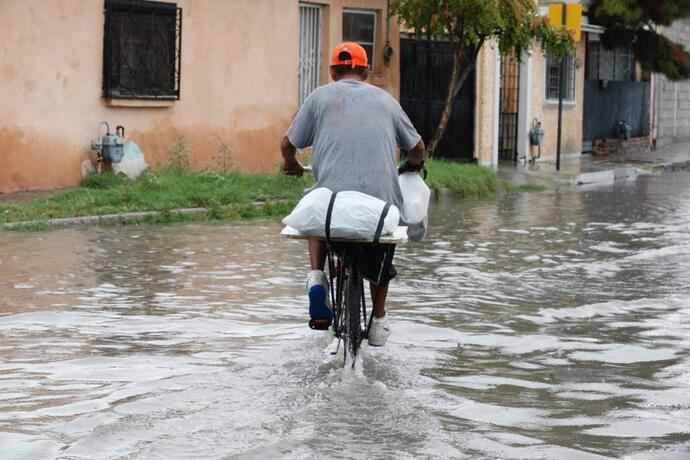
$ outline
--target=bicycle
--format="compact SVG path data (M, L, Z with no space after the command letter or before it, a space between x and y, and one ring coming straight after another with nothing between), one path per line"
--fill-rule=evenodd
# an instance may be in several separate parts
M372 314L368 314L365 298L364 282L365 278L377 284L387 275L391 268L396 244L407 242L406 227L398 227L393 234L376 237L372 240L356 240L337 238L330 238L329 230L326 237L314 237L303 235L291 227L285 227L281 234L289 238L304 239L316 239L327 242L327 264L329 273L330 289L329 294L334 315L331 325L326 320L310 320L309 327L318 330L326 330L331 326L338 343L336 349L332 354L337 354L343 341L344 366L351 361L353 368L362 342L367 337L376 305L372 305ZM373 273L370 254L374 249L382 252L374 259L380 259L377 273Z
M369 281L379 284L382 278L391 268L396 243L351 243L327 243L330 286L330 293L334 316L332 325L334 335L338 340L338 344L333 354L337 354L342 340L343 344L344 363L348 364L348 355L353 367L363 339L367 339L376 306L372 300L371 315L367 313L366 297L364 287L366 259L371 249L380 249L382 253L378 273L376 280L369 276ZM319 329L314 323L312 319L309 326L315 329Z

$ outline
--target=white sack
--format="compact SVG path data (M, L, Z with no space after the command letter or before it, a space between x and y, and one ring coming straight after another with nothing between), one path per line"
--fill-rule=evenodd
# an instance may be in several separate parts
M402 220L409 225L419 224L423 222L427 216L428 209L431 192L429 188L417 172L407 172L399 175L398 179L403 198L402 215Z
M138 145L134 142L130 140L124 144L123 153L123 157L121 161L117 163L112 163L112 168L115 173L121 173L132 179L136 179L141 173L149 167L144 158L144 154Z
M344 191L337 194L332 212L330 232L332 238L339 238L373 240L382 211L386 203L382 200L360 192L352 191ZM332 193L329 189L321 187L314 190L304 196L289 215L283 219L283 223L297 230L305 236L325 237L325 220ZM384 221L382 235L391 234L397 228L400 218L400 213L397 207L392 205Z

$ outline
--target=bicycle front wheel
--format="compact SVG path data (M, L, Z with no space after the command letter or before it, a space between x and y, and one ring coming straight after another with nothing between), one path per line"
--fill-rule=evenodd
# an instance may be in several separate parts
M362 280L356 270L349 270L345 292L344 325L346 329L344 336L345 342L345 355L347 363L347 355L349 354L352 360L353 366L363 337L361 322Z

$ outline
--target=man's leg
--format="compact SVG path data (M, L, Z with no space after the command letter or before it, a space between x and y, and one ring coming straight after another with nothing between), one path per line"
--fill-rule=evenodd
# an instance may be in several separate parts
M323 271L327 254L326 242L319 240L309 239L308 244L310 256L311 270L319 270Z
M372 301L375 307L374 312L374 316L379 319L385 315L385 303L388 291L389 283L378 285L370 282L370 290Z
M390 334L390 327L386 316L385 303L389 285L387 281L385 284L377 285L370 283L370 289L374 306L374 311L371 326L368 332L368 344L374 346L384 346Z
M308 242L310 257L311 271L307 278L307 292L309 299L309 311L311 320L310 325L318 329L324 329L329 326L333 316L330 305L328 281L324 271L325 262L327 254L327 248L325 242L317 240L310 240Z

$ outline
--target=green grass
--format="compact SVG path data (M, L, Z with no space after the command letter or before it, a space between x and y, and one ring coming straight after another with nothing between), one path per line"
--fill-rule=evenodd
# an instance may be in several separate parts
M533 184L513 185L506 182L504 187L507 192L512 194L516 193L533 192L540 192L546 190L545 185Z
M459 163L438 159L425 161L429 174L426 182L431 189L437 193L443 189L449 189L459 198L471 198L490 197L494 196L506 188L504 183L494 171L490 169L472 164Z
M313 181L309 178L297 178L278 175L257 175L235 172L223 174L215 172L189 172L178 174L169 168L157 168L146 172L135 181L110 173L88 176L79 187L45 198L38 199L24 205L0 205L0 223L68 217L142 211L167 211L179 208L200 207L209 208L209 218L219 218L247 217L286 214L292 208L303 192ZM181 216L168 216L172 220L181 220Z
M268 216L283 216L288 214L303 194L303 190L313 184L313 179L310 175L303 178L287 177L279 174L268 175L246 174L238 172L221 173L213 171L193 172L179 172L166 166L145 171L136 181L110 173L87 176L82 182L81 186L21 205L0 204L0 224L23 221L45 221L53 218L74 217L144 211L162 211L162 215L139 219L130 223L161 223L210 219L229 219ZM502 181L494 171L476 165L462 164L441 160L428 160L427 164L429 172L427 183L437 193L443 189L449 189L459 198L494 196L502 191L513 192L537 190L541 188L529 186L514 187ZM170 214L165 212L175 209L201 207L209 209L207 214L184 215ZM41 222L30 229L51 228Z

